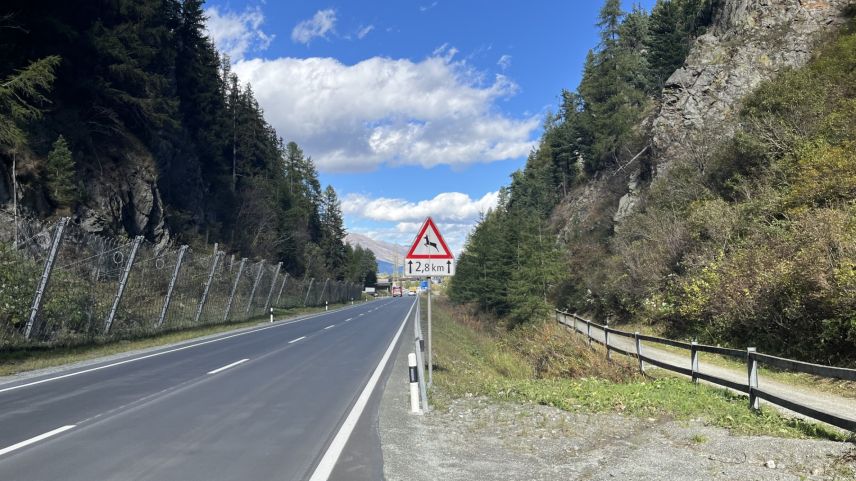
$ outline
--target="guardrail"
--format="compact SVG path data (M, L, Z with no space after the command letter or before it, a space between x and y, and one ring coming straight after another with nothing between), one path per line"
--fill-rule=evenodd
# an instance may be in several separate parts
M847 418L802 404L794 400L785 398L759 388L758 381L758 368L760 363L778 369L805 373L821 377L852 381L856 381L856 369L826 366L783 358L760 353L751 347L744 350L686 342L614 329L585 319L575 314L556 310L556 318L558 322L586 336L590 345L594 342L605 346L608 359L614 352L638 359L640 371L644 373L646 363L688 376L695 382L701 380L749 395L749 409L757 410L761 399L816 420L824 422L856 433L856 418ZM703 352L733 358L746 363L747 369L747 382L744 384L703 372L699 368L699 355ZM689 351L689 367L678 366L645 355L643 342L660 344ZM612 335L634 340L635 352L626 350L609 342ZM602 336L592 335L592 326L600 331Z

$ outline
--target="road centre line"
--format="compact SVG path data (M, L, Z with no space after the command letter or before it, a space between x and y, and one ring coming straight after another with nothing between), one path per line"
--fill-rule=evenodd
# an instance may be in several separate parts
M288 342L288 344L293 344L293 343L297 342L306 338L306 336L301 336L301 337L294 339Z
M16 450L38 442L76 427L76 425L66 425L48 432L10 446L2 449L0 449L0 456L2 456Z
M335 323L334 325L330 325L324 328L324 330L327 330L332 328L335 327Z
M247 358L240 360L214 370L208 372L207 374L211 375L212 374L216 374L225 370L243 363L249 360L250 359Z
M286 322L279 322L273 325L263 327L205 341L147 355L92 368L40 380L4 388L0 388L0 393L11 391L79 375L97 371L109 368L155 357L222 341L241 336L279 327L285 326L319 317L353 307L345 307L345 308L316 314Z
M397 332L369 380L337 433L308 481L327 481L335 466L347 442L379 381L382 374L416 304L415 301L402 321Z

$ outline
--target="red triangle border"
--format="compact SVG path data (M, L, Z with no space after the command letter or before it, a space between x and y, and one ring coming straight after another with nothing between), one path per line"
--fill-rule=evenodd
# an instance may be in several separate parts
M420 230L406 256L409 259L435 259L442 260L454 258L443 237L436 226L431 217L428 217ZM415 249L420 245L420 241L429 227L431 227L436 235L445 253L441 253L436 255L414 254Z

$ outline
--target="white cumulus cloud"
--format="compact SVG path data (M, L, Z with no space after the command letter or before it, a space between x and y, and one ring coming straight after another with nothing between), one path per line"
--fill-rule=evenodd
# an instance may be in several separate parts
M335 9L318 10L311 19L304 20L298 23L292 31L291 37L294 42L308 45L314 38L325 38L329 32L333 31L337 19Z
M478 220L479 216L496 206L499 193L495 191L486 194L480 198L474 199L467 194L456 192L441 193L431 199L414 202L398 198L373 198L360 194L349 194L344 197L342 203L343 213L376 221L398 222L406 230L414 224L418 227L425 218L430 216L439 222L462 223L472 223Z
M251 83L270 123L286 138L295 140L311 155L321 171L366 171L382 165L463 165L517 158L527 155L535 142L534 135L540 124L539 117L514 118L498 111L497 100L516 94L518 86L502 74L485 83L482 73L476 71L463 61L454 62L455 49L444 46L422 61L373 57L349 66L333 58L299 58L255 59L238 62L233 68L243 81Z
M216 6L205 9L207 31L218 50L229 55L234 60L243 59L247 53L254 51L261 51L267 49L275 36L267 34L260 28L266 19L259 7L248 7L242 12L237 12L221 10Z

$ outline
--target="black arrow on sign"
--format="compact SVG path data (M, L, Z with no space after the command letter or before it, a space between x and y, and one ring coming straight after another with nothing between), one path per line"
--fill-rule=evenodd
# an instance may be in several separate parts
M408 273L411 274L412 274L412 261L408 261Z
M450 274L451 272L451 261L449 260L447 260L447 273Z

